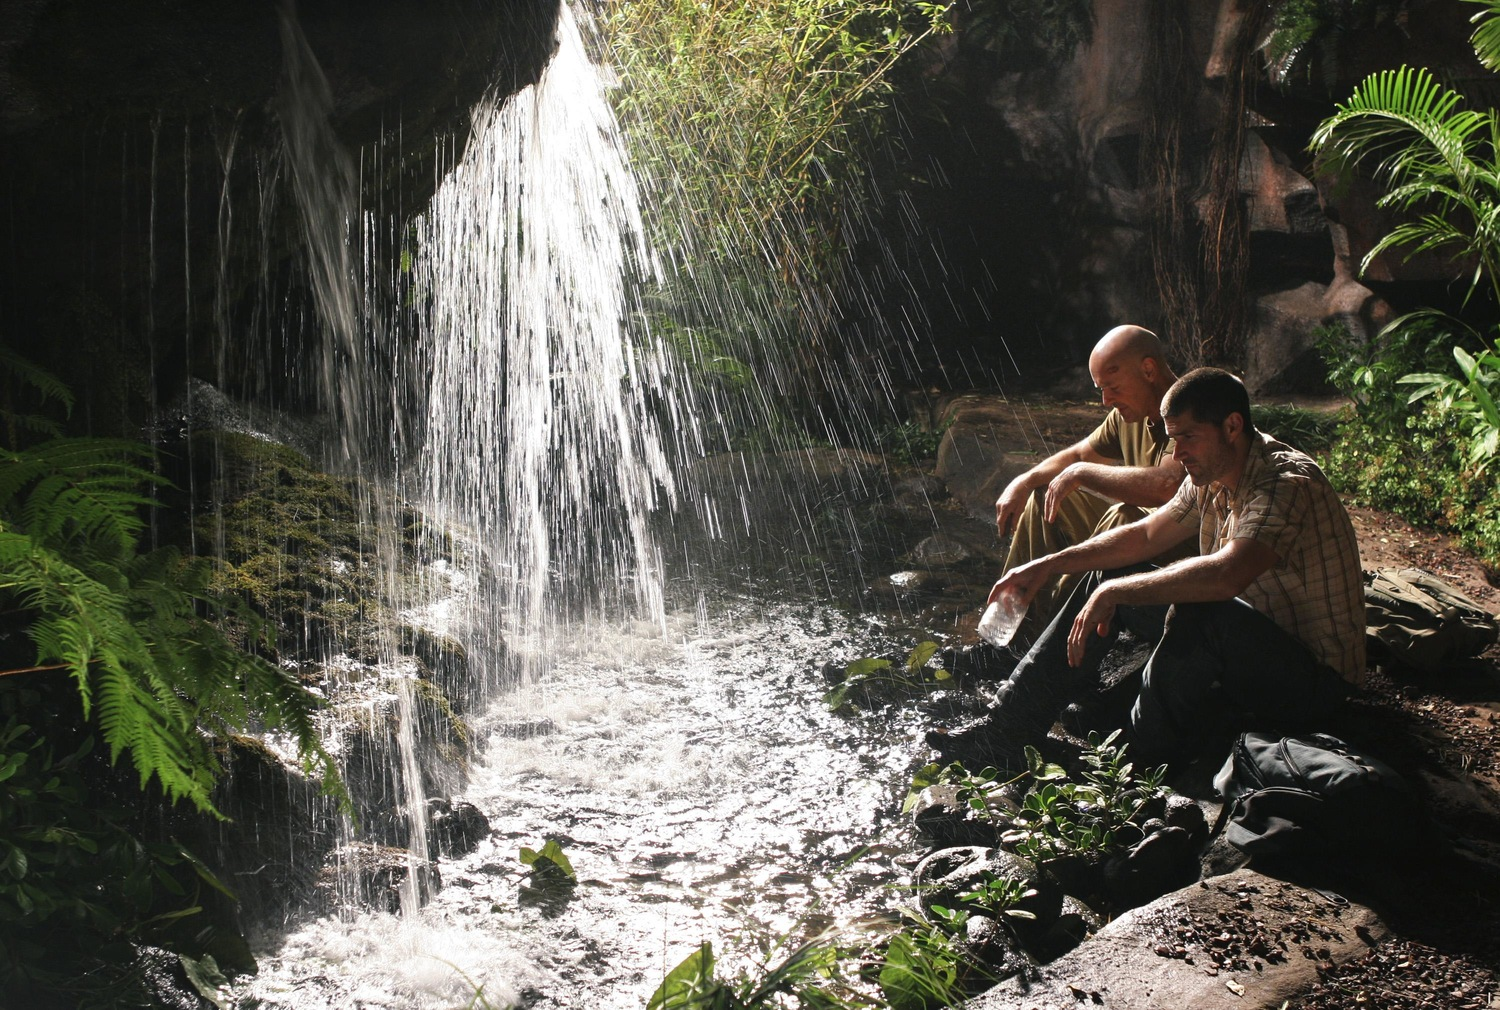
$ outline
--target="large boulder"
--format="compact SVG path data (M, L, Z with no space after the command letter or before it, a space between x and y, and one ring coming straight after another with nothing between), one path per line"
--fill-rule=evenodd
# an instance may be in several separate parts
M1008 1010L1015 1007L1102 1005L1121 1010L1232 1005L1239 1010L1276 1010L1289 998L1317 982L1322 971L1362 955L1390 932L1370 908L1248 871L1187 886L1113 920L1072 953L1050 963L1023 980L1005 982L964 1004L974 1010Z

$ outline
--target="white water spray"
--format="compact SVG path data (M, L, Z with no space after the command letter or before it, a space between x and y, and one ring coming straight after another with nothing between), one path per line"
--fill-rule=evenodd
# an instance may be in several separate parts
M474 534L491 570L500 573L502 610L514 641L543 639L560 615L558 590L564 582L590 582L605 605L633 603L661 621L660 558L647 523L653 510L676 502L676 486L651 402L666 389L669 374L664 354L627 337L628 273L646 261L637 189L598 70L587 58L574 18L564 4L558 24L558 51L538 82L504 101L487 100L476 111L470 145L417 225L416 291L430 300L428 330L421 341L430 369L422 490L434 513ZM495 615L470 613L471 624L492 627Z

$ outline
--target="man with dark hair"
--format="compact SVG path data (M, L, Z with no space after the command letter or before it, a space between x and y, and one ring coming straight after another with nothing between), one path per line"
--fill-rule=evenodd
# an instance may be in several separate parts
M1159 411L1162 395L1177 380L1157 335L1137 325L1120 325L1101 336L1090 354L1088 368L1108 415L1088 437L1049 456L1009 482L996 502L996 524L1001 538L1015 529L1001 573L1140 518L1169 500L1185 474L1174 460ZM1064 575L1042 584L1029 608L1020 638L1029 640L1046 626L1070 592L1077 577Z
M1097 685L1097 670L1120 625L1157 640L1130 716L1129 738L1137 761L1154 761L1183 756L1249 722L1267 730L1329 713L1365 674L1363 584L1353 527L1338 498L1315 463L1304 454L1254 429L1246 390L1237 378L1222 370L1203 368L1187 373L1165 393L1161 410L1175 453L1188 475L1168 503L1145 518L1011 570L993 587L991 599L1008 590L1029 599L1046 580L1063 573L1088 573L1000 690L998 702L980 724L962 733L930 732L926 740L947 758L1019 769L1024 745L1038 743L1064 706ZM1199 555L1158 567L1143 565L1196 535Z

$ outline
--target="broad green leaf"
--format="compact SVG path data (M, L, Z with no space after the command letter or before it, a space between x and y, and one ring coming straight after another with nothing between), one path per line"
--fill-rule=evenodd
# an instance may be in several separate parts
M940 648L935 641L923 641L914 648L909 655L906 662L907 669L914 673L923 669Z
M541 873L553 872L560 873L567 878L576 882L576 873L569 858L564 851L560 843L555 839L548 839L539 851L523 846L520 851L520 859L522 863L533 868L534 872Z
M670 972L647 1002L647 1010L698 1010L717 1006L723 987L714 977L715 960L711 943L706 941Z
M224 998L221 989L229 984L229 980L225 977L212 956L208 955L196 960L185 955L178 956L189 981L200 996L222 1010L227 1010L231 1004Z
M869 657L854 661L847 666L845 671L847 679L853 679L867 677L875 673L890 669L893 664L890 659Z
M892 1010L928 1010L947 1005L955 995L957 980L957 959L940 946L919 944L906 933L897 933L890 940L885 955L885 961L878 975L879 984Z

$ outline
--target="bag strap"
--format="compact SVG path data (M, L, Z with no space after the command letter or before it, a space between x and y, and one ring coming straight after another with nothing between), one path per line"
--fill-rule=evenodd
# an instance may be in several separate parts
M1434 596L1423 588L1410 581L1397 570L1386 568L1377 570L1375 574L1376 578L1384 580L1389 585L1381 588L1392 595L1405 598L1409 601L1435 613L1443 620L1448 620L1457 615L1457 608L1449 603Z

